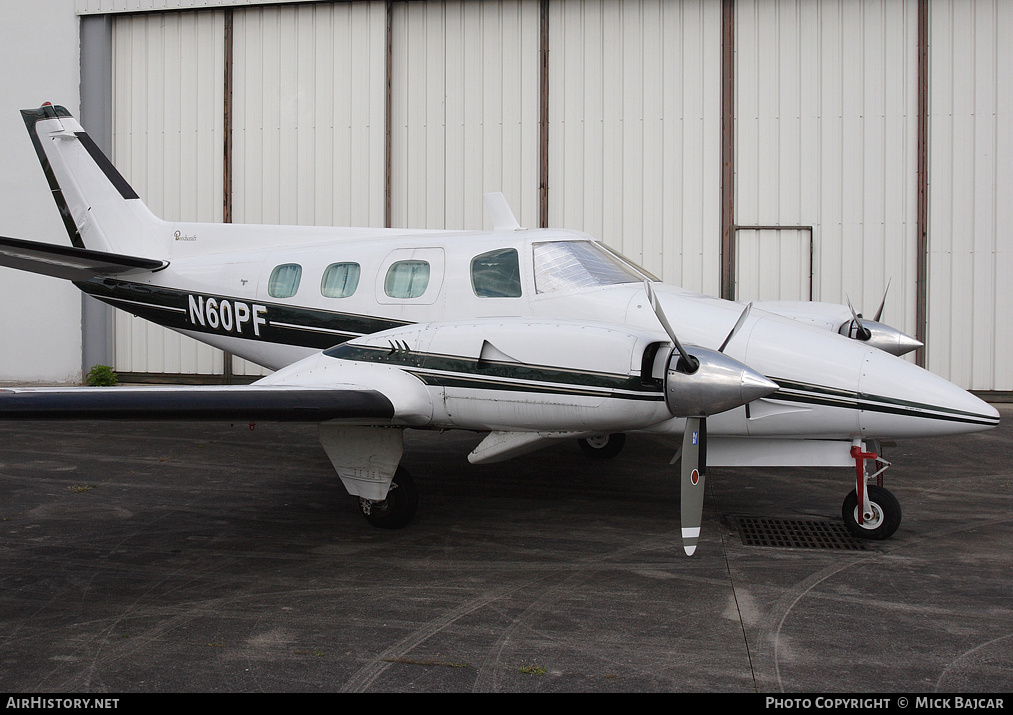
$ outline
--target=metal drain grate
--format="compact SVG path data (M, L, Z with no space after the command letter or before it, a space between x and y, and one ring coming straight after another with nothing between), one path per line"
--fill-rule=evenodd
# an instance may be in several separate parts
M733 521L739 533L743 544L749 546L843 550L866 550L863 542L851 536L842 523L828 521L802 520L756 517L734 517Z

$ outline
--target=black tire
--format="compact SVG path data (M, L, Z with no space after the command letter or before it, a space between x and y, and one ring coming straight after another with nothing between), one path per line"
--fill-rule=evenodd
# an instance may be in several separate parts
M901 522L901 508L899 502L891 492L884 488L873 485L867 485L869 501L875 517L863 524L858 524L858 499L856 490L851 491L842 504L842 516L846 527L851 534L857 538L873 540L880 540L888 538L896 531Z
M625 442L625 434L621 433L617 433L600 437L584 438L578 440L581 449L588 458L596 460L604 460L614 458L620 453L624 446Z
M398 466L386 498L382 501L376 502L360 502L363 513L369 523L375 527L387 529L399 529L408 525L415 516L418 505L418 493L413 477L404 469Z

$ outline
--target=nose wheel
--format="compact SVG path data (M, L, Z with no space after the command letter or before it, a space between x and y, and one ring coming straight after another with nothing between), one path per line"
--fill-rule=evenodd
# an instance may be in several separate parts
M852 490L845 499L842 505L842 516L846 527L851 534L857 538L873 540L880 540L888 538L897 530L901 521L901 508L898 500L888 489L874 485L866 485L868 508L861 511L856 490Z
M874 452L865 452L857 439L851 448L851 455L855 459L856 473L855 482L856 488L849 493L842 505L842 515L844 523L849 532L858 539L880 540L888 538L897 530L901 521L901 510L899 502L893 494L882 486L882 475L891 464ZM866 459L878 469L870 474L866 471ZM868 483L875 478L876 484Z

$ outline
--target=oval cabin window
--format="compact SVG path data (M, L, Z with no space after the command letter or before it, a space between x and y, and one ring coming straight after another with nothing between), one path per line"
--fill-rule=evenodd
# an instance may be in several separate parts
M387 272L384 283L384 290L387 296L394 298L405 299L418 298L424 294L429 283L430 275L430 266L428 262L417 260L404 260L392 264Z
M321 292L323 296L331 298L340 298L349 297L355 293L359 280L361 271L359 263L335 263L328 266L323 275L321 283Z
M299 264L283 264L274 268L271 274L268 285L268 292L271 297L278 298L288 298L294 296L298 290L301 278L302 268Z

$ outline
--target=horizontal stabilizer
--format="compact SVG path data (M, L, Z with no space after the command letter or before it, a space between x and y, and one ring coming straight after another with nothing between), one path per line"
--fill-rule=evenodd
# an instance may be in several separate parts
M343 420L363 424L386 424L393 418L394 408L389 399L377 391L355 387L343 388L319 388L251 385L247 386L180 386L33 388L0 388L0 420L114 420L121 419L158 421L175 420L216 420L320 422L330 420Z
M168 267L168 261L134 257L68 246L55 245L0 236L0 265L74 281L88 280L94 277L146 271L152 272Z

